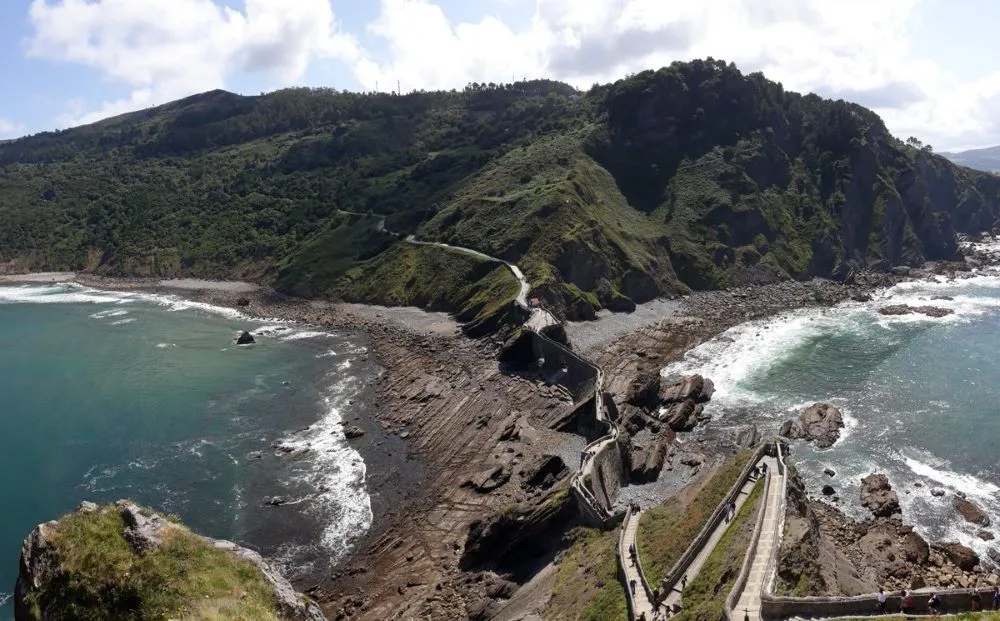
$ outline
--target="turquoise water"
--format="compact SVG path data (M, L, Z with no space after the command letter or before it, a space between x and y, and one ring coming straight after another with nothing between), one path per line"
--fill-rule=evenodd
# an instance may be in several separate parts
M683 362L665 369L665 374L698 371L715 380L718 391L707 410L714 417L708 428L718 430L756 421L765 433L775 433L780 424L814 402L830 402L842 410L848 423L839 442L827 450L817 450L802 442L792 443L793 456L814 495L825 482L833 485L842 500L840 506L859 518L867 515L858 505L860 478L873 471L886 472L899 495L906 519L932 540L957 540L985 552L985 544L975 536L976 529L958 519L951 505L951 494L961 490L990 514L995 524L1000 517L1000 286L1000 275L985 273L966 280L905 283L881 293L871 304L850 303L831 309L793 312L773 319L739 326L689 353ZM875 311L884 305L899 304L942 306L956 312L943 320L921 316L883 317ZM934 486L947 490L948 496L934 499L929 492ZM828 466L838 473L832 480L821 473Z
M366 382L363 345L353 337L321 334L247 320L231 312L194 305L169 298L98 292L75 287L36 286L0 287L0 419L0 492L4 509L0 514L0 619L12 616L12 604L7 600L15 582L21 541L34 525L71 510L83 500L105 502L127 497L178 516L201 533L248 543L297 574L324 571L371 522L370 502L364 486L365 466L358 453L347 445L339 425L341 409ZM235 335L242 329L257 329L257 344L245 348L233 345ZM266 507L261 500L278 494L290 500L290 506Z

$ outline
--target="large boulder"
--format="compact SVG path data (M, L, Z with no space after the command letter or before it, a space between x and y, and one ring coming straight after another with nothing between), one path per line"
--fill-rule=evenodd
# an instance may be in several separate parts
M785 421L779 431L779 435L792 439L803 439L810 442L814 442L817 447L824 448L832 446L840 437L840 429L844 427L843 417L840 411L832 405L826 404L815 404L807 408L797 419Z
M928 543L918 534L912 530L905 535L902 544L904 553L907 560L916 564L921 565L925 564L929 558L930 551Z
M255 343L254 337L251 333L247 331L243 331L237 339L236 344L239 345L246 345Z
M699 404L709 401L714 391L714 383L709 379L704 378L700 375L690 375L669 383L661 382L659 397L660 404L664 406L686 401L692 401Z
M867 508L877 517L887 517L901 512L897 494L893 491L886 475L882 474L872 474L862 479L861 492L861 504Z
M633 379L630 383L626 393L626 403L641 408L652 411L658 408L661 377L658 371L652 371L646 373L640 374Z
M967 522L983 526L990 526L990 520L984 511L966 499L956 495L953 500L953 506L962 516Z
M670 443L668 438L661 436L655 439L648 447L633 449L632 458L631 481L636 484L648 483L656 480L664 467Z
M691 400L687 400L666 406L660 413L659 418L664 422L674 431L690 431L694 429L698 423L703 412L704 406Z
M972 571L980 561L979 557L972 549L958 543L943 543L933 546L942 553L955 565L964 571Z

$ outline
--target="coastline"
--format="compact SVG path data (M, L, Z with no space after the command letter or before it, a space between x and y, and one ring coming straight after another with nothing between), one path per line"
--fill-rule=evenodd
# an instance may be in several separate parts
M255 285L197 280L170 281L73 275L72 282L92 288L179 296L187 300L235 309L249 317L296 322L326 330L343 330L363 334L382 372L377 382L367 388L359 406L371 415L347 416L367 433L353 444L365 460L374 519L370 531L356 542L329 582L296 585L322 602L329 615L358 613L358 618L378 618L404 610L442 610L425 602L437 599L451 604L467 601L470 576L483 573L458 570L455 553L445 554L430 548L429 541L446 548L463 545L469 524L512 500L456 492L463 471L439 451L442 442L456 442L455 433L462 420L424 427L420 417L434 419L456 408L470 409L471 405L426 393L421 383L477 386L473 390L486 393L480 403L500 400L516 411L539 391L533 384L498 373L495 357L501 343L490 339L473 341L462 336L456 323L446 315L413 309L392 309L291 298ZM688 350L740 323L806 307L829 307L847 299L863 297L906 279L898 274L865 275L849 285L827 281L787 282L723 291L700 292L679 300L662 300L651 304L653 311L637 316L611 315L585 327L595 336L580 348L605 369L606 387L620 396L637 375L679 360ZM66 282L50 275L5 276L6 283ZM504 418L494 415L485 428L486 435L494 434ZM465 466L478 447L472 445L461 464ZM408 537L414 527L428 532ZM536 400L529 407L542 408L545 402Z

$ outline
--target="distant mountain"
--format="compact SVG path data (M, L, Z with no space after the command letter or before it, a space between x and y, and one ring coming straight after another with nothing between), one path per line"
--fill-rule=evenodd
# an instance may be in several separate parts
M956 153L943 153L942 155L957 164L971 168L991 172L1000 172L1000 146L993 146L984 148L964 151Z

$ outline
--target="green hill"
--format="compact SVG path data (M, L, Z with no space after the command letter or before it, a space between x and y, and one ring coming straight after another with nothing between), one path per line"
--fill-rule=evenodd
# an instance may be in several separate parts
M474 265L467 256L436 247L413 248L400 238L408 234L470 248L519 264L542 297L570 317L588 317L601 307L626 310L634 303L696 289L814 276L845 276L851 269L955 258L957 232L991 229L1000 213L1000 182L892 138L875 113L853 104L791 93L759 74L742 75L733 65L709 59L649 71L581 93L562 83L543 81L471 86L460 92L367 95L295 88L253 98L216 91L95 124L0 144L0 257L8 269L76 269L112 275L190 276L252 279L296 294L375 302L425 305L493 326L517 290L516 280L495 265Z

